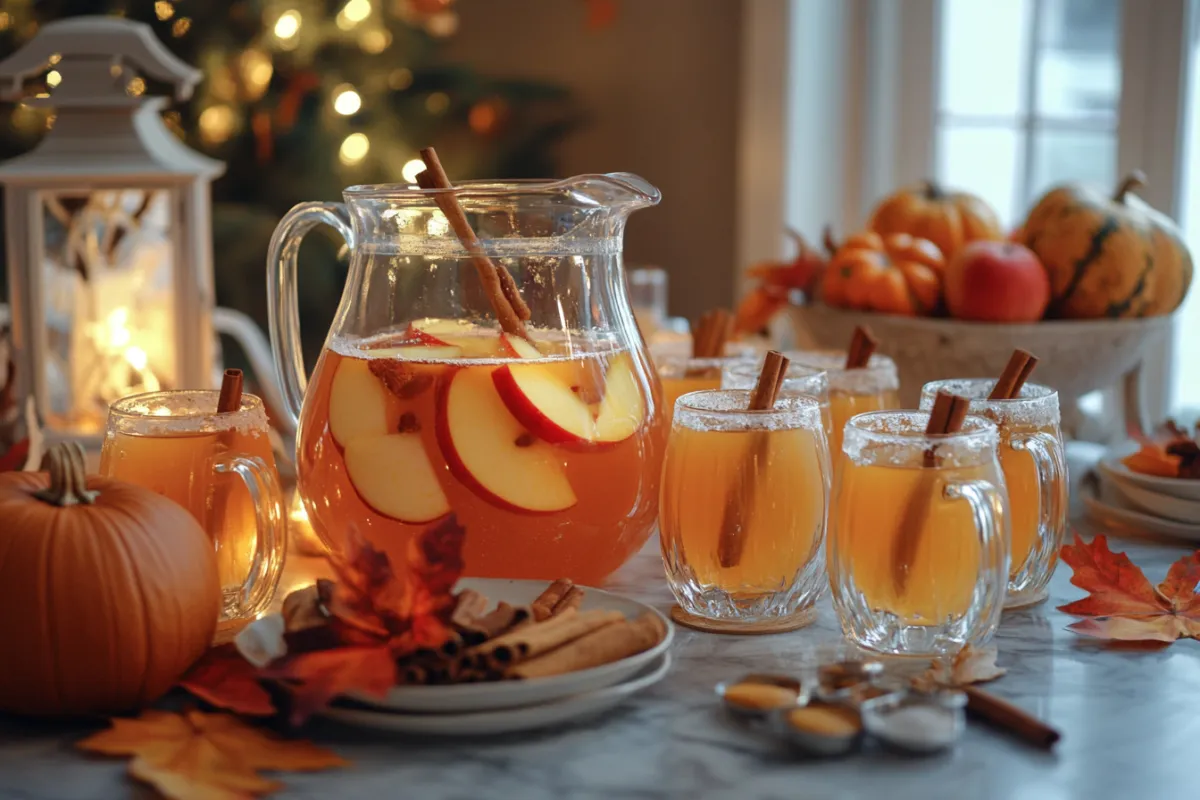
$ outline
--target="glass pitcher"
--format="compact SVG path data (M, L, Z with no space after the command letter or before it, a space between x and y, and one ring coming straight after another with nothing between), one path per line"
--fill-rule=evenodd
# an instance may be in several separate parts
M351 527L403 564L411 534L453 512L466 530L466 570L469 575L545 579L563 577L595 585L644 545L656 521L664 441L660 390L627 299L621 243L628 213L658 203L659 191L633 174L607 174L549 182L464 182L451 190L386 185L350 187L341 203L303 203L286 214L274 234L268 259L271 340L288 413L298 418L297 453L298 488L315 531L333 548L340 548ZM341 233L351 251L351 265L337 313L309 385L301 354L296 286L300 237L320 222ZM452 192L498 274L507 270L530 313L525 337L502 330L477 265L436 202L446 202Z

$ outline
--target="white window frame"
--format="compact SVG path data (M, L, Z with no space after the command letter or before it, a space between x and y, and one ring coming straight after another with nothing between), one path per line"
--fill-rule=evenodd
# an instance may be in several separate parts
M826 221L845 231L865 219L874 200L895 188L934 175L941 0L754 0L743 4L742 105L738 175L738 257L742 270L757 261L785 256L788 247L781 232L788 225L814 238ZM1200 0L1122 0L1120 53L1122 72L1117 122L1117 175L1140 167L1149 180L1140 194L1151 205L1178 220L1182 214L1185 108L1193 49L1190 37L1200 11ZM1177 336L1145 364L1145 411L1155 420L1167 415L1171 353ZM1121 398L1110 391L1105 409L1122 414ZM820 75L822 90L814 90L809 75ZM736 289L743 292L748 284L740 273Z

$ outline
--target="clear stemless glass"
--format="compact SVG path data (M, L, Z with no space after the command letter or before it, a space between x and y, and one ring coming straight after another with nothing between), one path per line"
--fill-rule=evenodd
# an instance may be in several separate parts
M813 619L813 606L826 584L822 554L830 483L829 455L818 403L809 397L781 397L772 410L747 411L750 392L726 390L690 393L678 399L666 455L660 510L661 544L668 582L683 611L698 618L737 624L751 630L757 627L777 628L784 622L795 628Z
M949 653L968 643L979 645L990 639L996 629L1004 599L1008 573L1009 526L1007 493L997 456L998 436L996 424L979 416L968 416L959 434L925 435L929 413L910 411L882 411L854 416L846 426L828 553L833 602L845 636L859 646L889 654L926 656Z
M793 363L823 370L828 374L832 431L830 442L831 451L836 454L841 452L843 432L847 421L856 414L899 408L899 381L896 366L892 359L882 354L873 354L864 368L845 369L846 353L839 351L791 351L785 353Z
M1012 536L1006 609L1024 607L1044 600L1065 533L1068 510L1068 483L1057 393L1048 387L1026 383L1018 398L1010 400L988 400L996 380L985 378L945 380L927 383L922 389L921 410L931 409L938 391L946 391L970 399L969 413L983 416L996 423L999 429L999 459L1009 494Z
M167 391L134 395L117 401L110 408L100 467L102 475L146 487L178 503L189 511L211 538L216 553L223 594L222 623L249 619L266 610L274 597L285 561L287 542L283 498L269 437L269 424L261 399L244 393L239 411L217 415L218 391Z
M804 396L814 398L821 407L822 420L827 439L832 440L832 425L828 373L824 370L799 364L791 363L785 373L784 380L780 390L782 396ZM743 360L726 364L722 369L721 389L754 389L762 367L762 358L756 362Z

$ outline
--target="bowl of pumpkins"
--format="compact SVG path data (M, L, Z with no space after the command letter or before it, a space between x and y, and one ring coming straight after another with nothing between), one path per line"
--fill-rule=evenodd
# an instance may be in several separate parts
M1145 177L1136 172L1124 178L1112 194L1077 184L1058 185L1039 199L1016 230L1004 232L992 207L972 194L944 189L931 181L898 191L879 202L863 229L839 240L827 228L822 255L801 241L798 258L788 265L762 266L751 272L762 282L743 302L743 309L767 308L764 298L779 297L780 290L802 290L802 302L789 304L799 347L843 349L858 325L868 325L880 342L879 349L897 361L903 404L916 407L922 385L931 380L1000 374L1015 347L1028 350L1040 358L1035 380L1059 390L1066 425L1079 422L1077 400L1087 393L1120 385L1136 388L1140 366L1147 353L1164 346L1174 311L1181 305L1191 282L1193 262L1175 223L1136 197ZM738 316L743 329L758 324L751 314Z

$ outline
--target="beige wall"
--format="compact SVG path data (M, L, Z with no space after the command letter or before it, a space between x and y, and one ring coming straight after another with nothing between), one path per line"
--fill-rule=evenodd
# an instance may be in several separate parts
M585 28L585 0L458 0L461 27L450 43L448 58L464 60L491 74L546 79L570 86L591 121L564 144L560 168L564 176L588 172L629 171L641 175L662 189L661 206L635 214L629 225L626 243L626 263L650 263L664 266L671 275L671 313L691 317L714 305L729 304L735 276L735 171L741 2L737 0L621 0L615 25L597 32Z

